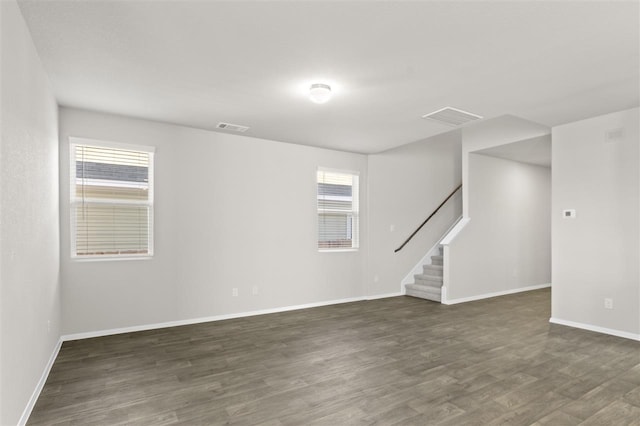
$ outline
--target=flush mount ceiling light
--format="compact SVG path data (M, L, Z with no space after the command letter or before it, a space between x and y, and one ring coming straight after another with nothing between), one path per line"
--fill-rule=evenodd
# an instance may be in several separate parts
M312 84L309 90L309 97L312 102L316 103L321 104L325 103L329 101L331 97L331 88L328 84L316 83Z

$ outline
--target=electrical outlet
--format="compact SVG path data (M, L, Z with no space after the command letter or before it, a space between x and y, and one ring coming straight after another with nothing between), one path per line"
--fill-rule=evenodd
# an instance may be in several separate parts
M47 331L50 332L51 330L51 322L49 319L47 322Z
M379 276L377 275L375 275L373 279L374 283L380 282L379 281Z
M233 297L237 297L238 295L238 288L233 288L232 291L232 295Z
M252 290L252 294L255 295L257 295L259 291L258 290L258 286L253 286Z
M605 298L604 301L604 308L607 309L613 309L613 299L609 298Z

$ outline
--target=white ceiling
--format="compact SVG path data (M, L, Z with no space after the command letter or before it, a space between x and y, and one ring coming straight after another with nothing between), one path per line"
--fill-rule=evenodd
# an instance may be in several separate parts
M501 158L550 168L552 164L551 147L551 135L547 135L489 148L473 152L476 153Z
M452 130L447 126L421 119L422 115L449 105L490 118L510 114L551 126L639 105L640 101L639 1L532 1L526 2L464 1L385 2L155 1L18 1L60 104L213 130L219 121L250 126L247 136L370 154ZM318 105L308 101L305 89L313 82L329 82L336 93L328 104Z

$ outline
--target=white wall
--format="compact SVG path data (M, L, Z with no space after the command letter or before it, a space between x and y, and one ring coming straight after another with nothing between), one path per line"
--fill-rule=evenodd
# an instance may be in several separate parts
M471 176L471 159L477 157L476 152L524 141L540 140L551 132L548 127L513 116L507 115L465 126L462 130L462 139L463 225L456 235L448 235L449 244L445 246L443 301L449 303L480 298L517 290L523 287L522 283L538 281L537 274L521 274L538 268L533 266L534 258L528 265L518 258L510 258L511 264L495 264L492 253L501 250L497 240L491 238L487 239L487 234L481 231L482 226L500 227L500 223L484 214L491 211L492 205L486 199L475 202L478 212L485 224L481 224L479 219L471 216L470 210L473 203L471 193L474 189L479 191L475 196L488 197L493 201L502 203L506 201L496 201L500 197L513 196L513 192L504 187L502 194L492 193L493 189L484 187L486 181L492 178L490 173L478 176ZM501 270L510 270L510 278L502 273L500 280L494 281L496 276L481 271L480 264L497 266ZM525 238L525 230L510 226L508 231L517 233L505 238L515 245L519 238ZM509 199L507 203L512 203L509 213L519 211L515 199ZM464 271L470 268L477 273L483 272L469 281L472 275ZM548 261L541 267L550 270ZM476 178L480 181L474 185ZM469 225L475 220L475 225ZM481 251L473 252L476 248ZM528 219L521 224L528 223Z
M461 198L459 194L450 200L400 252L393 252L461 182L461 136L459 131L454 131L374 155L369 155L369 198L370 202L369 233L369 265L364 278L368 295L395 293L400 292L402 280L461 214Z
M462 129L462 170L463 192L463 217L469 218L468 209L468 191L469 185L468 162L470 153L490 148L511 144L516 142L529 140L546 136L550 134L550 130L548 127L513 116L506 115L496 118L475 123Z
M639 109L635 108L553 128L552 151L553 165L552 240L553 254L552 321L598 330L640 339L640 215L639 194L640 190ZM622 137L612 141L606 141L605 133L622 129ZM563 209L576 209L576 219L562 219ZM613 309L604 309L604 298L613 298Z
M362 277L367 246L366 232L361 233L361 248L358 252L322 253L317 252L316 171L318 166L361 172L361 230L367 228L367 156L257 139L86 111L62 108L60 112L61 216L61 262L63 282L64 333L68 334L232 314L363 296ZM152 260L108 261L71 261L69 244L68 136L155 146L155 254ZM232 297L233 287L239 288L239 297ZM253 285L258 286L258 295L252 295Z
M0 5L1 21L1 74L0 217L0 348L0 424L9 425L18 423L57 345L60 334L60 299L59 276L57 105L48 86L48 82L19 9L14 1L1 1Z
M550 222L551 188L551 172L549 168L477 154L470 153L468 159L468 216L471 220L449 246L447 255L449 276L447 284L447 298L450 303L458 299L471 298L488 294L508 292L523 288L551 283L551 226Z

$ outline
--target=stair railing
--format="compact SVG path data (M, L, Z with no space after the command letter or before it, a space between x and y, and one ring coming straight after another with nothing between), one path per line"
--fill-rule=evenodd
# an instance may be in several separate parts
M428 216L407 239L403 242L401 246L394 250L394 253L396 253L402 249L422 228L447 202L451 198L452 198L454 194L462 188L462 183L457 188L453 190L437 208Z

